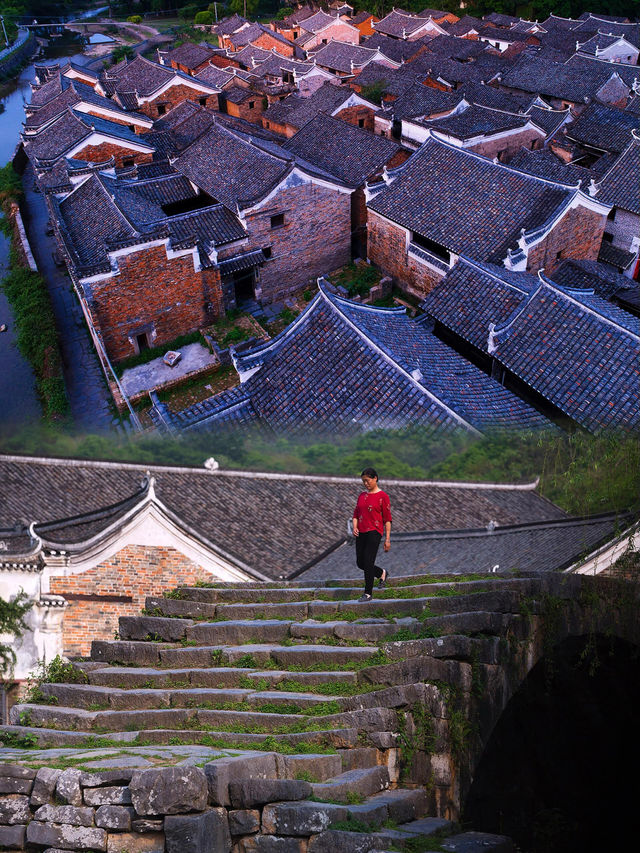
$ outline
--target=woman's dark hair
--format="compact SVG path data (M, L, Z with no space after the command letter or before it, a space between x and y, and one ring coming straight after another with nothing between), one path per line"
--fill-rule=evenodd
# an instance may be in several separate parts
M366 476L370 478L375 478L376 480L378 479L378 475L374 468L367 468L362 471L361 476L361 477Z

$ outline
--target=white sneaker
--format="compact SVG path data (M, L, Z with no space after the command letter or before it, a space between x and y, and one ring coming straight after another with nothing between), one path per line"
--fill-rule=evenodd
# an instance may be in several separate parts
M364 593L358 600L359 604L360 603L368 602L372 600L372 595Z

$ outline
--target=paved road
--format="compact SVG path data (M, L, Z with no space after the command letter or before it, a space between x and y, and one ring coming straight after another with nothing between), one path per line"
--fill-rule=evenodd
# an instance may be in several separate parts
M24 222L38 268L48 283L61 343L64 376L75 426L82 431L103 433L122 429L120 420L112 403L112 399L85 323L81 308L75 295L65 268L58 268L53 261L55 239L44 234L48 217L46 206L42 195L36 192L33 171L28 166L23 181L25 191Z

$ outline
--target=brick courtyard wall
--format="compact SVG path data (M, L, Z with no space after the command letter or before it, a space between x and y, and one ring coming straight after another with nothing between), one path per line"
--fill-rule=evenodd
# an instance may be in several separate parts
M271 258L261 267L259 279L263 301L275 301L319 276L348 263L350 259L351 225L351 196L311 182L281 190L266 206L246 217L251 249L271 247ZM271 217L284 213L284 225L271 229Z
M85 572L67 577L51 577L51 592L66 597L68 604L64 617L63 628L64 653L70 656L89 655L92 640L109 640L114 638L120 616L137 615L144 606L146 596L158 595L179 585L193 585L200 580L211 580L211 574L173 548L128 545L110 559Z
M91 309L96 324L101 331L109 357L116 361L135 354L135 348L128 337L149 332L152 346L160 345L207 324L224 313L220 275L218 269L194 270L192 254L168 260L164 246L156 246L118 257L120 274L92 285Z
M399 289L416 296L424 296L436 286L443 278L442 274L416 260L407 252L405 232L369 209L367 222L368 258L386 274L391 276Z
M563 260L570 258L594 260L597 259L607 219L590 210L579 207L568 212L542 242L530 250L527 267L527 272L536 272L543 268L548 276Z
M211 94L205 91L199 91L187 85L176 85L169 88L156 98L150 101L142 103L139 107L138 111L154 119L163 114L165 114L158 110L158 106L164 106L166 113L186 100L190 100L199 103L201 98L205 98L204 106L214 110L219 110L218 95L215 93Z
M293 127L292 125L278 123L269 119L265 119L263 115L261 118L262 126L266 129L271 130L275 133L281 134L287 138L291 138L297 132L298 128Z
M123 167L123 161L133 158L134 164L150 163L154 157L152 153L135 151L124 146L110 143L102 143L99 145L87 145L78 152L78 158L90 162L103 163L113 157L117 168Z
M262 94L255 94L251 100L247 100L240 104L237 104L230 101L225 101L225 107L227 114L240 118L255 124L261 124L261 117L265 107L266 100ZM254 105L252 108L250 104Z

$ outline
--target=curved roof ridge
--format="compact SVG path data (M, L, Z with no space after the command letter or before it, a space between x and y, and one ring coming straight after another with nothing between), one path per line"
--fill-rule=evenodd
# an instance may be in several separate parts
M520 288L515 284L507 279L502 277L498 273L488 269L486 265L478 261L473 260L464 255L459 255L459 261L470 266L480 270L485 274L497 281L516 291L520 292L524 295L528 295L530 291L524 287Z
M72 523L86 523L106 517L119 509L129 508L129 504L135 505L142 502L149 495L151 480L149 477L145 477L139 489L135 492L119 501L88 512L66 517L59 518L52 521L44 522L35 522L33 526L36 531L42 532Z

